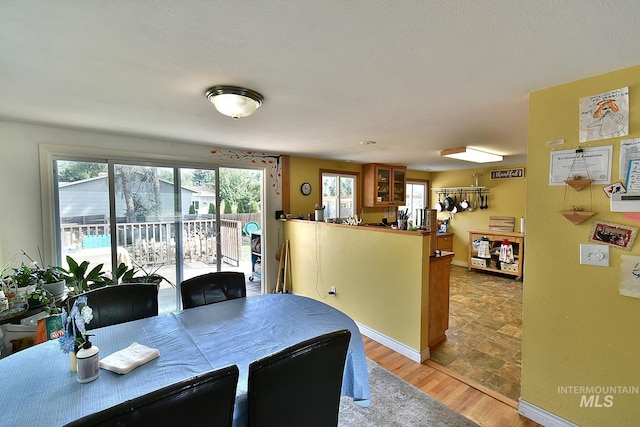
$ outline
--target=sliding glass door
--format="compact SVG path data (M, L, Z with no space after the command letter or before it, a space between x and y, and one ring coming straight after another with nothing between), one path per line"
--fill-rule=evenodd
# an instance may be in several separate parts
M57 183L57 221L60 231L57 244L61 266L67 267L66 257L71 256L75 262L89 261L91 268L102 263L104 272L110 272L121 263L139 270L139 274L156 274L162 276L159 294L160 312L168 312L179 308L179 284L182 280L209 272L227 270L244 271L247 278L251 276L254 267L251 262L249 237L245 227L250 223L260 229L262 171L231 169L201 169L133 164L118 162L89 162L57 160L55 167ZM250 283L257 294L262 290L261 283ZM224 197L224 207L220 210L221 192Z

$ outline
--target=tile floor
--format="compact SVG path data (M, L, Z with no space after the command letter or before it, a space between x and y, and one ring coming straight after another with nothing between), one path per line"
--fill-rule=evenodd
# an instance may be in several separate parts
M450 285L450 317L446 340L431 350L431 360L456 373L514 400L518 399L520 395L521 342L522 310L522 281L516 280L511 276L505 276L473 270L469 272L466 267L452 265Z

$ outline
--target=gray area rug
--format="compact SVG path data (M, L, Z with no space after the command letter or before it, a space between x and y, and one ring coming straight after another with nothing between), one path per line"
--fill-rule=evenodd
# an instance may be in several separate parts
M386 370L371 360L367 359L371 396L371 406L364 408L358 405L350 398L342 396L340 404L339 421L339 427L368 427L372 426L397 427L415 427L419 426L440 427L455 427L478 426L478 425L452 410L394 374Z

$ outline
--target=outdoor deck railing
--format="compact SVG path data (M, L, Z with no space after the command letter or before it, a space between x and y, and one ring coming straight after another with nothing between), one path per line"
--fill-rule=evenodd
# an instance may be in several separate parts
M118 246L126 249L130 258L136 263L142 265L155 265L172 264L176 262L175 245L175 222L156 221L158 222L117 223ZM183 259L190 262L199 261L210 263L214 262L216 254L216 232L215 219L190 219L182 221L183 237ZM109 224L61 224L61 240L63 249L72 248L76 250L106 247L110 246ZM221 219L220 229L221 249L223 261L236 266L240 264L242 229L242 221Z

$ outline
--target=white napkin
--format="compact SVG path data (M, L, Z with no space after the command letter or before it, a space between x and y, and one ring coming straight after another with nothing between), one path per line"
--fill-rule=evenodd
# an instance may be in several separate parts
M121 374L126 374L135 368L160 356L159 350L148 347L134 342L133 344L126 348L113 353L99 361L99 367Z

